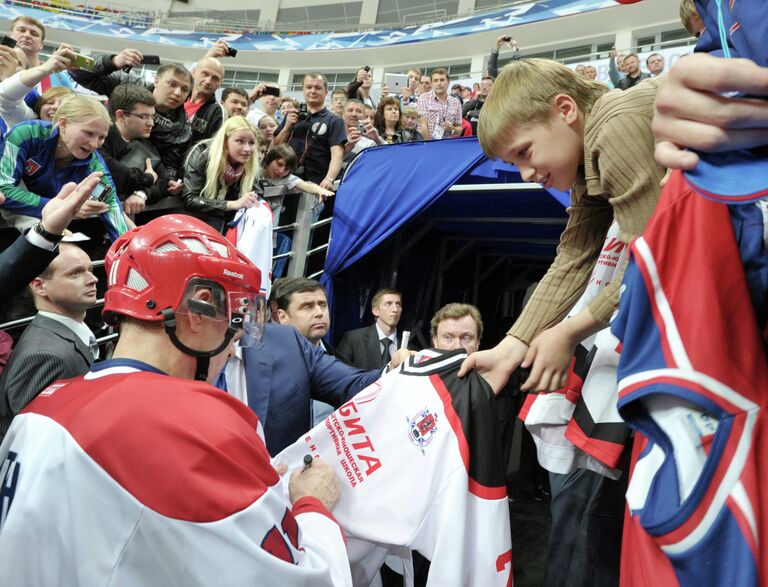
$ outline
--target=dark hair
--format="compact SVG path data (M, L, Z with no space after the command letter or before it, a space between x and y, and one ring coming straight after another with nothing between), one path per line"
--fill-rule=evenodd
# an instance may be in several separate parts
M395 289L389 288L382 288L377 291L374 295L371 301L371 306L373 307L377 306L379 302L384 296L389 294L396 295L400 296L402 301L402 295L400 291Z
M187 77L192 84L193 82L193 77L190 71L186 68L184 66L173 63L166 63L168 64L161 65L156 72L156 78L159 78L171 71L173 74Z
M648 65L648 61L653 57L658 56L663 58L663 56L661 54L657 53L651 53L646 59L646 66Z
M434 76L436 74L445 76L448 81L450 81L450 76L447 69L443 68L436 68L431 71L430 76L431 80Z
M273 161L280 159L285 160L291 170L295 169L298 161L297 155L294 149L289 144L279 144L270 148L266 155L262 163L262 167L265 168Z
M378 105L374 118L373 124L381 134L386 128L384 117L384 108L388 105L392 104L396 105L400 114L400 117L397 122L396 127L396 131L402 130L402 124L401 120L402 116L402 110L400 100L393 96L387 96L382 98Z
M122 84L115 87L110 96L108 104L110 115L114 121L116 114L118 110L131 113L136 104L144 104L150 106L156 106L156 101L152 93L146 87L136 84Z
M249 97L246 91L238 87L230 87L223 90L221 97L221 102L225 101L229 95L234 94L239 95L243 97L249 102Z
M275 305L277 309L286 310L290 304L293 294L298 293L311 292L319 290L325 291L322 285L317 280L304 277L296 277L294 278L282 278L275 281L271 290L270 305Z
M307 78L314 79L318 79L322 80L323 86L327 92L328 86L327 81L324 75L320 73L313 72L305 74L302 81L302 87L304 82Z

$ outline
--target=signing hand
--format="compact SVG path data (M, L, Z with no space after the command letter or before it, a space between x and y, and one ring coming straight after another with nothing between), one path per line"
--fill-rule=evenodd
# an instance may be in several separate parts
M315 457L310 467L294 470L289 481L289 498L292 504L304 497L310 496L319 499L330 512L338 501L341 494L338 479L332 468L319 458Z

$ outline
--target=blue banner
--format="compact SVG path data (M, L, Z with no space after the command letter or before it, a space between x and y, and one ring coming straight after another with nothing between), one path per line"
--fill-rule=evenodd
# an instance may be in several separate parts
M367 48L397 45L467 35L489 30L500 29L617 6L616 0L551 0L545 3L530 2L474 16L455 19L451 21L369 32L306 34L253 33L233 34L198 33L154 28L148 16L146 27L120 25L123 14L126 22L134 23L143 17L138 13L122 13L111 11L109 17L114 23L101 18L100 13L76 15L60 12L61 7L54 5L46 6L45 2L35 2L42 8L30 8L9 2L0 3L0 17L9 20L22 15L31 16L41 21L47 28L108 36L128 40L201 48L208 48L219 38L224 38L229 45L239 50L270 51L304 51Z

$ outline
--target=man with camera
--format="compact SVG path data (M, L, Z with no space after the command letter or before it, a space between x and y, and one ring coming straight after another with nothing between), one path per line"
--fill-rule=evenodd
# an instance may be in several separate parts
M334 183L341 170L347 136L342 119L329 111L324 105L327 94L327 82L322 74L310 73L303 78L303 92L306 103L300 105L299 110L289 112L275 134L273 145L288 143L296 152L299 158L299 166L294 173L302 179L316 183L326 189L332 189Z
M364 104L359 99L348 99L345 105L343 118L347 134L347 142L344 148L345 153L344 158L344 167L350 163L359 153L366 149L374 146L386 144L369 118L365 116Z

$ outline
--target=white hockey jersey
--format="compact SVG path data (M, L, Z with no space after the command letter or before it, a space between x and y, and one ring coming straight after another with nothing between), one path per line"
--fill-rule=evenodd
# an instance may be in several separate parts
M462 350L449 353L424 351L353 398L274 459L294 467L300 464L305 454L317 455L333 466L342 480L342 496L334 512L347 537L348 552L355 585L369 585L386 555L410 556L409 549L416 549L432 562L427 586L510 586L512 581L512 557L508 502L492 391L474 371L462 380L455 375L466 354Z
M316 498L302 498L292 508L277 486L279 478L270 465L267 450L257 433L258 422L254 413L236 399L204 383L168 377L137 361L113 360L99 364L83 378L57 382L45 389L13 422L0 448L0 581L3 586L213 586L272 585L306 587L352 584L343 536L335 520Z
M266 201L260 199L255 206L239 210L232 222L226 236L229 241L235 244L236 248L260 269L262 277L261 292L267 299L270 295L272 280L273 256L273 216L272 209Z
M578 344L566 386L552 393L529 394L519 415L536 443L538 460L545 469L554 473L565 474L580 468L591 470L617 480L622 473L616 467L629 431L619 414L616 406L618 399L616 371L619 357L619 340L606 328ZM575 315L588 305L592 299L611 282L616 271L627 261L627 247L619 239L619 225L615 220L609 229L602 249L585 290L566 318Z

